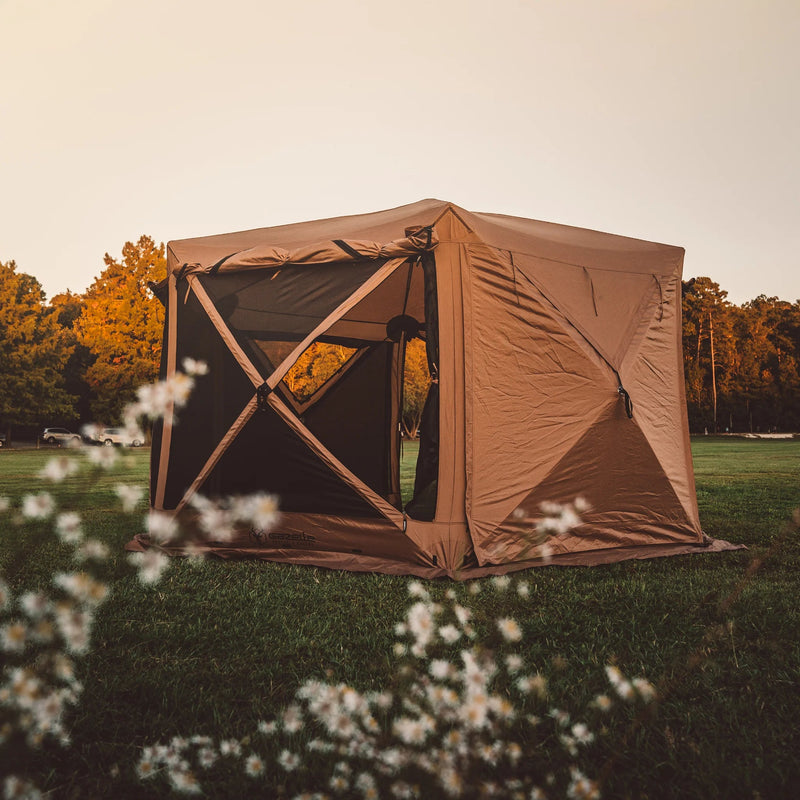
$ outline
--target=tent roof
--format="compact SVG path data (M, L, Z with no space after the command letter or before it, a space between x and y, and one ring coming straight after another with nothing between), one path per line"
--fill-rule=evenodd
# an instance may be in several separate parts
M448 210L456 215L468 229L490 246L543 259L577 266L615 271L672 274L681 266L684 252L683 248L569 226L498 214L469 212L449 202L433 199L428 199L392 209L364 214L331 218L231 233L173 241L168 244L169 270L176 270L187 264L206 269L225 258L252 248L272 247L293 251L331 240L369 240L382 244L403 238L408 227L434 225Z

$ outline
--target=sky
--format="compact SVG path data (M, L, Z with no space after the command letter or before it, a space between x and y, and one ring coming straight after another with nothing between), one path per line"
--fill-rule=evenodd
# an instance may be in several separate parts
M0 259L37 278L49 297L65 290L82 293L104 269L103 254L119 258L124 244L146 234L158 242L385 209L433 196L473 211L503 213L615 233L685 247L684 278L709 275L737 305L762 294L793 302L800 299L800 8L798 0L289 0L70 0L0 0Z

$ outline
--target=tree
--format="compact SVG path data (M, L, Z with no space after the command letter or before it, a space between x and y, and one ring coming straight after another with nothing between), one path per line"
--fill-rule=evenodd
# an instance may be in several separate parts
M727 303L725 291L709 278L701 277L683 284L683 348L687 402L690 428L714 431L724 428L735 431L797 430L800 426L800 301L794 304L762 295L740 306Z
M690 422L693 427L706 427L716 432L719 422L719 395L725 393L731 377L731 363L734 347L731 326L730 303L726 300L727 292L721 289L717 283L706 277L699 277L683 284L683 321L684 365L688 411Z
M74 397L64 389L63 371L73 348L58 322L56 312L46 307L44 293L38 281L30 275L17 272L15 261L0 263L0 373L0 418L10 439L12 426L29 425L40 426L48 422L66 422L75 419Z
M406 347L404 377L402 419L403 430L409 438L416 438L418 433L425 402L431 382L428 366L425 342L421 339L415 338L408 342Z
M75 329L75 322L83 312L84 301L81 295L68 291L55 295L48 304L55 312L57 320L63 331L67 341L73 349L64 369L65 388L71 394L76 396L76 411L81 424L85 424L92 420L90 405L90 389L85 379L86 372L94 360L89 348L79 342Z
M84 374L91 391L90 407L96 421L118 422L125 404L134 400L137 387L155 380L158 375L164 318L163 305L149 292L148 283L161 281L167 275L164 244L156 245L150 237L143 236L135 243L127 242L122 249L122 261L117 261L108 254L104 256L105 269L84 294L84 307L73 325L78 341L89 350L94 360Z
M344 346L317 341L310 344L308 348L304 351L284 377L284 382L295 397L302 402L311 397L355 355L357 349Z

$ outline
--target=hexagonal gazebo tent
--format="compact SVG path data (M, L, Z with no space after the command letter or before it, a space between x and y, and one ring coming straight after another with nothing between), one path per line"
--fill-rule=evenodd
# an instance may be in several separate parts
M704 536L699 523L684 399L681 345L681 248L510 216L468 212L448 202L426 200L392 210L172 242L168 246L168 278L157 290L167 306L161 376L171 375L188 356L210 366L175 425L168 420L153 433L151 506L177 514L185 527L196 523L190 500L195 493L221 497L266 490L280 496L281 520L271 531L240 529L230 541L204 541L203 548L225 557L242 556L363 571L465 578L548 563L589 564L729 548ZM432 380L423 414L413 497L402 502L400 470L404 351L412 337L424 341ZM529 541L543 501L568 502L580 496L591 506L576 529L548 541L549 559ZM290 379L294 365L311 349L337 348L339 366L300 393ZM147 536L139 536L131 547L147 547Z

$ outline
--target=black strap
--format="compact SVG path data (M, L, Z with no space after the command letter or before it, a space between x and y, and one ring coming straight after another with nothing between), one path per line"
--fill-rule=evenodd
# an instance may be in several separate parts
M233 257L237 253L232 253L224 257L211 266L209 273L213 275L217 273L222 265L229 259Z
M257 400L257 407L259 411L266 411L269 407L269 403L268 399L273 390L266 381L258 387L256 394Z
M629 419L632 419L633 415L633 404L629 394L620 383L618 386L618 392L623 399L624 400L626 413Z
M345 241L340 239L333 240L334 245L335 244L346 253L352 257L357 260L363 259L366 257L359 252Z

